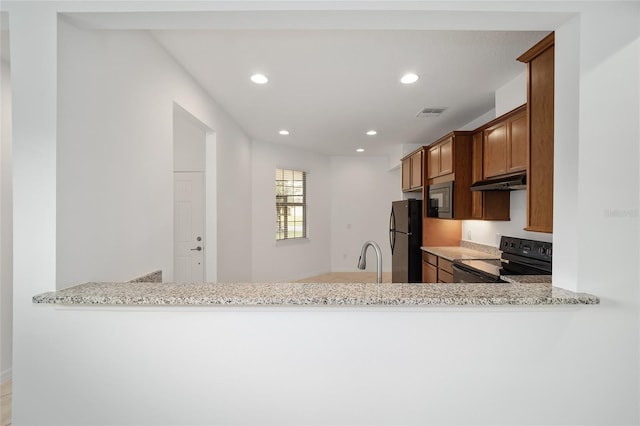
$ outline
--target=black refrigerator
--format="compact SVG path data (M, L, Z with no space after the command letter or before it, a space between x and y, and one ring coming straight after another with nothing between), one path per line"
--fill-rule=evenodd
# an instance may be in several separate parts
M422 282L421 254L422 234L422 200L412 199L397 201L393 202L389 222L389 235L392 257L392 282L397 283L415 283Z

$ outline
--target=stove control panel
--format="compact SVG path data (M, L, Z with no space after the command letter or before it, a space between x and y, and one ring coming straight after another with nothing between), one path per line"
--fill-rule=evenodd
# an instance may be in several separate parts
M513 237L501 236L500 249L503 253L509 253L530 258L534 258L544 260L550 262L552 261L552 243L518 238Z

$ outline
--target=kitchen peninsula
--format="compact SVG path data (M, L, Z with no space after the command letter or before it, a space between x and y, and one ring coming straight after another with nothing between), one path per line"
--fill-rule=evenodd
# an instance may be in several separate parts
M34 296L33 303L40 304L95 306L289 306L401 307L406 306L479 306L514 305L590 305L599 303L599 299L592 295L573 292L544 283L457 284L347 283L200 283L194 284L172 283L139 283L88 283Z

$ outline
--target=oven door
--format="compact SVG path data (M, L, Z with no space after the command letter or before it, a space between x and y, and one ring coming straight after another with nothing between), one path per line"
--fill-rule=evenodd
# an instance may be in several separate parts
M460 264L454 263L452 267L453 271L453 283L499 283L504 281L486 275L481 272L469 267Z

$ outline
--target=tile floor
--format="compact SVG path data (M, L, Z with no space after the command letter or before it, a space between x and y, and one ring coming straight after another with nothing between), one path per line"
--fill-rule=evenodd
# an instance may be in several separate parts
M0 426L11 426L11 410L12 388L12 381L7 381L7 382L0 384Z

